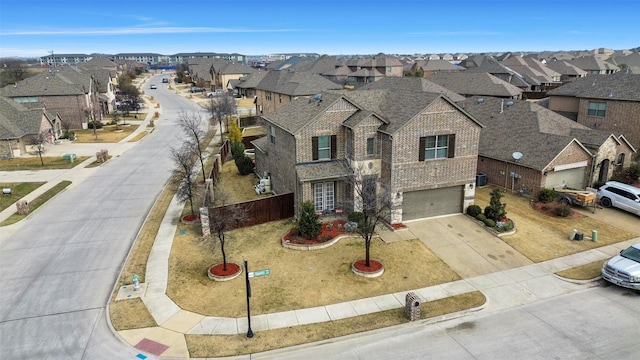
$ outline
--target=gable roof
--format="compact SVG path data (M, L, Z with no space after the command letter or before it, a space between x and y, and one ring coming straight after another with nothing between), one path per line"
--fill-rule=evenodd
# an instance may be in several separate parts
M470 97L459 105L486 126L480 133L479 155L507 162L513 162L512 153L516 151L520 152L525 156L519 161L519 165L539 170L543 170L568 146L575 142L588 154L590 153L575 137L582 130L590 129L538 105L522 100L513 100L505 102L504 99L492 98L483 98L484 102L478 102L479 97ZM514 105L505 105L510 102Z
M302 61L292 65L288 70L293 71L307 71L315 74L319 74L324 75L334 71L340 64L337 58L327 55L323 55L313 61Z
M77 67L65 67L61 68L50 69L31 77L25 79L14 85L10 85L3 88L1 95L11 97L53 96L59 96L70 95L74 96L87 94L93 77L100 83L98 91L106 91L110 70L98 69L84 70Z
M436 59L437 60L431 59L426 59L428 60L416 61L415 66L421 67L423 71L458 71L465 69L460 66L453 65L453 64L446 60Z
M514 56L503 60L502 64L511 70L517 73L521 76L526 79L528 78L533 80L527 82L538 84L539 83L551 83L558 82L552 78L555 77L559 77L560 74L546 67L538 61L532 58L526 58Z
M594 71L611 70L619 70L619 67L611 63L592 55L593 56L586 56L577 58L570 60L566 60L571 64L575 66L588 72Z
M331 81L320 75L307 72L299 72L277 71L271 71L268 72L255 88L260 90L292 96L311 96L326 90L342 89L342 86Z
M640 101L640 74L626 73L626 71L622 71L612 74L595 74L580 78L549 91L547 94L551 96L571 96L581 98L586 98L610 100Z
M519 87L515 86L488 73L484 72L480 73L463 71L454 73L437 73L428 77L428 79L452 91L462 95L478 95L485 96L508 97L520 96L523 92Z
M384 78L360 87L360 90L366 90L383 89L392 90L394 89L421 92L440 93L455 101L460 101L465 98L454 91L431 80L432 77L427 78L409 77L384 77Z
M35 135L39 133L43 117L49 121L42 106L31 109L11 99L0 96L0 139L17 139L29 135Z
M576 66L571 64L566 61L562 60L555 61L551 61L546 64L547 67L553 70L562 75L583 77L588 74L585 70L581 69Z

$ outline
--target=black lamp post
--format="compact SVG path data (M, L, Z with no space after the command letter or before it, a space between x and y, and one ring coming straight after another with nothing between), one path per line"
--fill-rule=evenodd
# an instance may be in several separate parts
M251 290L249 277L248 266L247 261L243 259L245 270L246 289L247 301L247 310L248 328L247 335L246 333L247 338L252 338L253 336L253 332L251 328L250 311L250 304Z

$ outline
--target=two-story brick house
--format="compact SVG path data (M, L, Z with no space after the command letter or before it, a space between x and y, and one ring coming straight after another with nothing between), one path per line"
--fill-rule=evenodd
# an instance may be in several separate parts
M576 80L548 92L549 99L548 108L591 128L623 135L636 149L640 148L640 74L628 73L626 71L608 75L590 75Z
M317 212L331 213L337 210L350 211L349 204L355 204L354 191L347 179L353 175L377 177L388 185L394 206L387 220L392 224L422 218L461 212L473 202L475 191L474 187L479 135L482 125L446 97L436 93L380 89L348 92L323 92L310 99L298 99L263 116L267 129L267 136L253 142L256 149L256 171L262 176L270 176L272 189L277 193L295 193L296 209L303 201L312 200ZM354 169L361 169L362 173L354 174Z

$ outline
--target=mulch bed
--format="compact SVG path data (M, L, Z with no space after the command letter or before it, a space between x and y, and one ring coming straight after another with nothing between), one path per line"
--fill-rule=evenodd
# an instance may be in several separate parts
M530 206L539 213L552 217L562 218L555 213L555 209L560 206L562 206L562 204L555 202L551 203L535 202ZM572 210L569 216L563 218L570 219L577 219L586 217L587 216L576 211Z
M341 220L337 220L331 222L323 223L320 234L317 235L310 239L307 239L303 237L298 235L294 235L290 232L284 236L284 240L292 243L308 245L321 244L331 240L338 236L346 233L344 227L345 221Z
M375 260L369 259L369 265L371 266L366 267L366 261L367 260L364 259L354 262L353 267L362 272L369 273L373 273L378 271L382 269L382 267L383 267L381 263Z
M212 266L209 271L213 274L217 276L221 276L221 277L234 275L238 273L240 271L240 267L238 264L234 263L227 262L227 269L225 272L224 268L224 264L222 263Z
M187 215L182 217L182 222L185 223L190 223L199 222L200 220L200 216L198 215Z

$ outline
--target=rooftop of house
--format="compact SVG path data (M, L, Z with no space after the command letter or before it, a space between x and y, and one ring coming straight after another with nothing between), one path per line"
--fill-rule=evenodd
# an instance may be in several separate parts
M0 139L17 139L27 135L35 135L39 133L44 111L43 105L39 102L39 106L34 106L30 108L8 98L0 96Z
M552 90L547 93L550 96L569 96L582 98L631 101L640 102L640 75L625 71L621 71L613 74L596 74L577 79Z
M307 72L299 72L277 71L272 70L268 72L256 87L256 89L270 92L292 96L310 96L325 90L335 90L342 89L342 86L331 81L320 75Z
M470 72L465 71L453 73L437 73L427 78L429 80L459 94L466 95L477 95L503 97L515 97L521 95L522 91L519 87L515 86L488 73L482 72Z
M361 87L360 90L386 89L390 90L397 89L409 91L439 93L445 95L453 101L460 101L464 99L464 96L462 96L454 90L432 81L432 77L427 78L411 77L386 77L371 83L369 83Z

